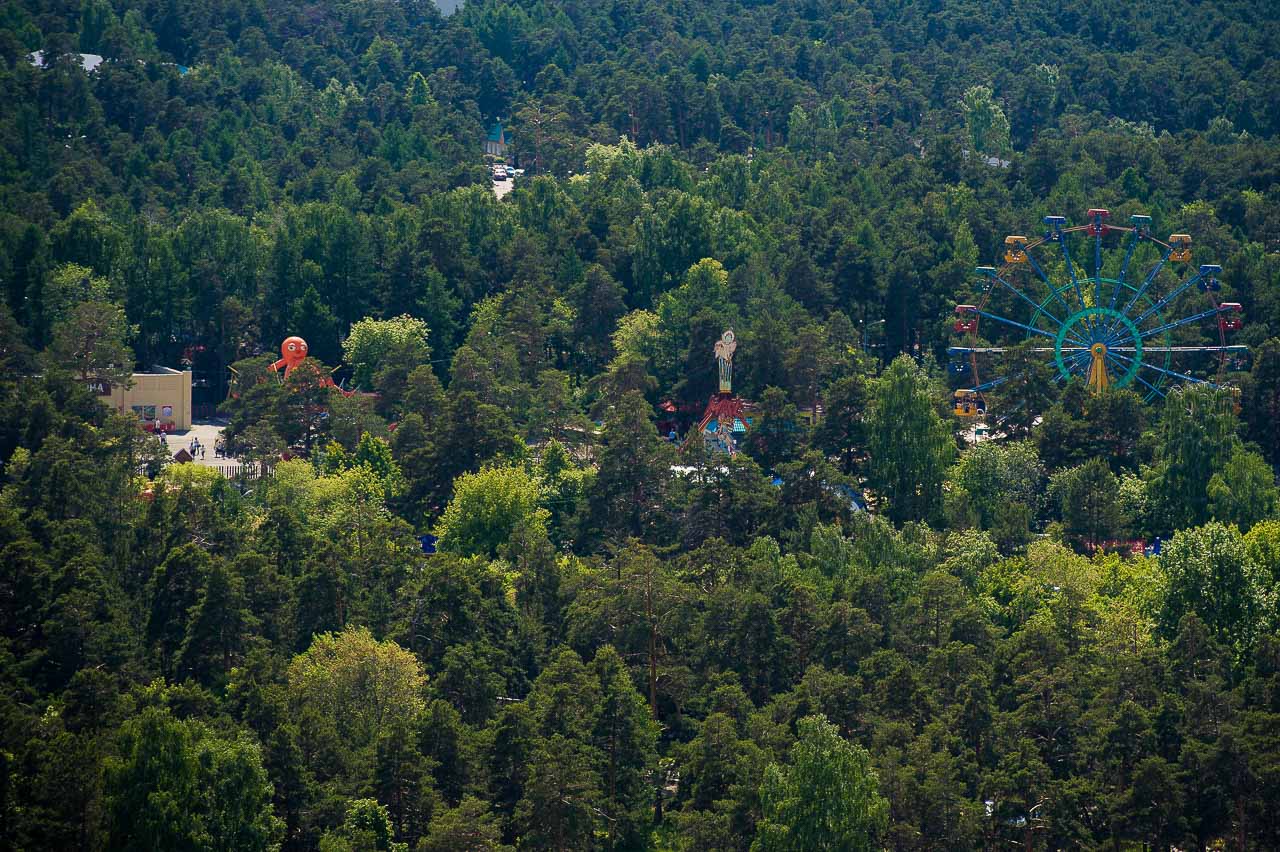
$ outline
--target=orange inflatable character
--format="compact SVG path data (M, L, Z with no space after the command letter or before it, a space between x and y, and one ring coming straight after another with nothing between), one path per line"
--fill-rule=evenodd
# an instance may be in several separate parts
M284 377L288 378L292 370L301 364L308 354L308 345L303 338L296 336L289 336L281 343L281 353L283 357L272 364L270 369L278 371L283 367L284 371ZM333 387L345 396L351 397L355 392L345 390L335 385L331 377L326 375L319 380L319 384L324 386Z
M281 344L282 358L272 364L272 370L278 370L284 368L286 378L293 368L297 366L307 357L308 347L304 339L297 336L289 336Z

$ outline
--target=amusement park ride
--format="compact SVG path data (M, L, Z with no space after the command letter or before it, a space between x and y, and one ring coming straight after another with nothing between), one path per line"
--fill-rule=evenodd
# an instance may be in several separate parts
M292 371L306 359L308 352L308 345L303 338L296 336L289 336L281 344L281 358L271 364L269 368L278 373L283 367L283 377L288 378ZM326 375L320 381L321 386L331 387L348 397L352 396L355 392L344 389L335 384L331 376Z
M282 380L287 379L294 370L306 360L308 353L308 345L302 337L290 336L281 342L281 358L270 364L268 369ZM331 375L324 375L318 379L317 387L326 387L333 388L346 397L356 396L356 391L347 390L337 385L333 380ZM234 368L230 368L232 378L229 396L235 398L239 396L243 379Z
M1013 344L1026 340L1036 341L1029 350L1049 362L1055 383L1078 377L1095 393L1110 387L1132 387L1149 399L1162 396L1170 382L1216 383L1187 372L1194 369L1205 375L1204 356L1218 356L1216 382L1220 383L1231 357L1247 352L1246 346L1228 345L1227 334L1242 327L1240 303L1219 301L1221 266L1206 263L1193 272L1181 265L1191 262L1191 236L1173 233L1166 242L1152 236L1150 216L1132 215L1129 227L1109 224L1109 210L1098 208L1088 210L1085 224L1068 227L1064 216L1046 216L1043 236L1007 236L1002 267L977 267L982 292L975 304L957 304L953 328L965 344L949 347L951 373L969 378L969 385L954 392L954 414L973 418L987 413L985 393L1016 377L992 363L986 370L990 378L980 378L980 359L998 362ZM1173 332L1196 323L1216 325L1216 345L1207 345L1201 336L1177 342ZM1092 255L1092 275L1072 257L1071 242L1082 238ZM991 339L980 337L979 320L991 320Z
M732 391L733 357L737 347L736 337L732 330L726 330L715 343L713 349L718 366L719 379L718 392L711 397L705 410L695 429L690 430L685 442L686 447L696 440L702 440L708 452L732 455L737 452L739 442L750 423L751 403L734 395Z

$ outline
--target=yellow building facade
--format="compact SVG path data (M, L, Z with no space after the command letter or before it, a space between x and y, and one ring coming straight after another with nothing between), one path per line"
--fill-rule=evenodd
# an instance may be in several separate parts
M96 389L103 401L120 412L126 414L133 412L141 422L167 426L171 430L184 431L190 428L192 419L192 372L157 367L148 372L136 372L132 374L132 386L128 388L118 386L100 387Z

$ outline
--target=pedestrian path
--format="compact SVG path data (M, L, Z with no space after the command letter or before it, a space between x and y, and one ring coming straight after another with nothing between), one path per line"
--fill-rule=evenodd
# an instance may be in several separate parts
M215 447L226 423L218 421L198 421L193 423L191 428L184 432L175 432L163 435L171 456L184 448L190 452L193 439L198 439L199 443L204 449L203 458L199 452L194 453L193 462L201 465L220 468L237 462L219 457L215 453Z

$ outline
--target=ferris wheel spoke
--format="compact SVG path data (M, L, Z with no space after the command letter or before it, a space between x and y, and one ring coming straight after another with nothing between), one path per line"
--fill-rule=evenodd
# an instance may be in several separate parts
M1249 347L1242 345L1227 345L1223 346L1143 346L1142 353L1241 353L1248 352ZM1112 347L1113 351L1135 351L1134 347L1117 346Z
M1067 369L1067 375L1073 376L1084 371L1076 369L1082 366L1091 355L1090 351L1087 349L1069 357L1064 358L1063 362ZM1065 377L1061 370L1055 372L1052 382L1056 384L1062 381Z
M1081 367L1091 359L1092 353L1090 349L1087 348L1073 355L1063 359L1064 364L1068 365L1069 371L1074 372L1073 367Z
M1136 227L1131 231L1131 235L1115 286L1114 285L1110 309L1115 310L1122 287L1127 285L1127 275L1129 265L1135 250L1141 239L1141 231Z
M1103 343L1110 349L1125 349L1141 345L1141 341L1145 336L1140 331L1135 335L1122 320L1116 320L1102 339Z
M1104 365L1109 361L1112 369L1116 370L1116 375L1124 376L1128 374L1132 366L1122 364L1118 354L1112 351L1107 351L1104 355ZM1136 377L1138 371L1134 369L1134 376ZM1132 358L1129 362L1132 363Z
M1080 285L1070 253L1066 236L1061 228L1060 224L1055 223L1054 226L1063 255L1064 261L1081 308L1086 307Z
M1185 325L1205 319L1216 315L1221 312L1216 305L1214 308L1195 314L1173 322L1166 323L1158 327L1142 332L1139 336L1144 339L1157 334L1167 332Z
M1065 340L1069 341L1075 344L1073 348L1088 349L1090 342L1071 331L1067 331L1063 336Z
M1020 370L1005 376L1001 376L984 383L968 389L974 392L980 392L992 389L1026 374L1029 370ZM1064 363L1072 366L1081 358L1090 354L1088 350L1084 350L1064 359ZM1063 378L1061 371L1056 370L1052 381L1056 383ZM1054 350L1041 350L1045 352ZM1069 372L1072 372L1069 366Z
M977 393L992 389L1011 380L1023 374L1024 371L1018 373L1000 377L970 388L967 390Z
M1104 334L1104 342L1109 345L1123 336L1120 331L1123 325L1121 320L1117 318L1107 324Z
M1094 307L1100 306L1101 298L1100 292L1102 273L1102 232L1100 227L1095 234L1094 271Z
M1156 366L1145 361L1138 361L1140 368L1149 369L1162 374L1196 384L1200 384L1213 385L1213 383L1186 374ZM1135 359L1113 352L1108 354L1127 362L1134 363Z
M1166 248L1161 258L1151 270L1146 277L1141 285L1130 299L1121 312L1127 316L1133 307L1144 294L1153 282L1159 273L1167 263L1172 251L1172 246Z
M1196 284L1203 276L1203 272L1197 272L1165 296L1151 305L1133 321L1135 325L1139 325L1153 314L1157 313L1185 291Z
M1148 388L1155 394L1161 397L1165 396L1164 392L1158 387L1152 384L1139 374L1135 374L1135 380L1146 386Z
M1165 395L1158 386L1145 379L1141 374L1141 369L1133 371L1133 379L1148 388L1152 394L1161 397ZM1108 351L1106 358L1112 360L1116 365L1118 370L1122 373L1127 372L1128 368L1121 364L1121 357L1116 352ZM1143 361L1143 366L1151 366L1144 363ZM1131 361L1133 359L1123 359Z
M953 346L947 349L949 355L1003 354L1009 351L1008 347L999 346L991 347L977 347ZM1033 347L1028 350L1037 353L1052 353L1056 351L1055 347ZM1079 352L1085 347L1069 347L1063 346L1061 351Z
M1038 312L1046 316L1060 327L1063 325L1063 321L1036 302L1017 287L1007 281L997 273L993 273L990 277L1033 307Z
M1036 334L1056 340L1056 335L1038 328L980 309L976 309L972 312L982 317L1023 329L1028 332Z
M1074 310L1072 307L1061 295L1059 290L1052 282L1031 253L1032 252L1028 251L1024 254L1029 264L1048 289L1052 297L1061 304L1069 316Z

